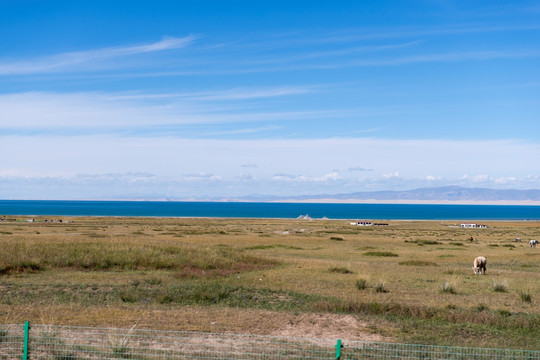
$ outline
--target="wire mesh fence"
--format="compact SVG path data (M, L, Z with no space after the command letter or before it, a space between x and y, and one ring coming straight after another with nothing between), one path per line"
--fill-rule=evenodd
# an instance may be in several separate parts
M20 359L22 354L22 351L24 347L24 333L23 326L19 324L20 325L0 325L0 360L15 359L15 358Z
M30 360L125 359L156 360L163 359L206 359L210 360L235 359L340 359L344 360L361 359L491 359L540 360L540 351L473 348L406 344L332 340L323 339L191 332L101 328L43 325L24 326L20 325L0 325L0 360Z
M359 342L352 341L348 342L344 342L344 348L341 359L345 360L354 359L432 359L465 360L473 359L476 360L486 360L490 359L503 360L531 360L540 359L540 351L503 349L443 346L412 344L386 343L370 342Z

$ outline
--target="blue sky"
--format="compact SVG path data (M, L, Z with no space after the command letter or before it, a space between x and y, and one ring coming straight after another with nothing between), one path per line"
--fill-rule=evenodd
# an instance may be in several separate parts
M327 194L451 185L521 189L540 188L540 5L534 1L420 1L266 1L89 1L0 1L0 152L0 199L92 199L116 198L177 199L234 197L255 194L288 195Z

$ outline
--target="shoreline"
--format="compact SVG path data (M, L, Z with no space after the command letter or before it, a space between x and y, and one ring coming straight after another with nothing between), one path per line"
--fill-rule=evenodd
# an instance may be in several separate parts
M171 216L133 215L77 215L47 214L0 214L0 217L10 216L15 217L20 217L24 219L31 218L41 219L46 217L57 218L63 217L68 219L75 218L102 218L141 219L187 219L191 220L195 219L202 220L266 220L289 221L307 222L334 221L368 221L375 222L379 221L392 222L479 222L491 223L506 222L529 223L540 222L540 219L493 219L471 218L418 219L396 218L313 218L305 219L282 217L230 217L208 216ZM17 221L3 219L0 223L12 223ZM44 223L44 220L38 220L37 223ZM69 224L69 222L64 223L60 222L59 224Z

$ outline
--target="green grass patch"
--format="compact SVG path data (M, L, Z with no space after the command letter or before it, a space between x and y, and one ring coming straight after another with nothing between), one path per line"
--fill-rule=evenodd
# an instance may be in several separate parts
M395 253L386 251L370 251L372 252L368 252L361 254L365 256L384 257L398 257L399 255Z
M327 270L332 273L349 274L350 274L354 273L347 268L345 267L332 267Z
M247 247L243 248L246 250L259 250L274 249L278 248L294 250L303 250L303 248L295 246L288 245L282 244L273 244L269 245L259 245Z
M367 280L363 278L358 278L355 283L356 288L359 290L363 290L367 288L368 284L367 285Z
M375 249L375 247L371 246L361 246L359 247L354 248L357 250L366 250Z
M441 242L433 240L426 240L418 239L416 240L405 240L406 243L413 243L421 246L426 245L438 245L442 244Z
M399 265L414 266L438 266L435 262L419 260L407 260L409 261L404 261L399 263Z

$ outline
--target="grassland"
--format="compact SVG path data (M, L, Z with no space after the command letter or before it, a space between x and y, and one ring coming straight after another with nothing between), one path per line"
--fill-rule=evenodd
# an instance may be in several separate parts
M63 222L45 223L39 216L33 224L20 217L0 222L0 324L29 320L35 323L78 325L146 328L328 337L433 344L533 349L540 350L540 249L512 241L517 237L524 239L537 238L540 232L540 222L492 222L487 229L460 229L454 221L392 222L383 227L354 227L348 221L316 220L125 218L62 218ZM473 260L478 254L488 258L487 276L475 276L471 270Z

